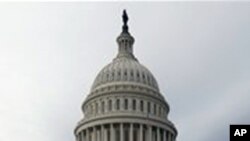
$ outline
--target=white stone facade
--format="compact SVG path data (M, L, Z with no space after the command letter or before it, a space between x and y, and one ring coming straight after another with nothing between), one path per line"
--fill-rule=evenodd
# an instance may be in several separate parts
M109 64L103 68L97 76L94 82L90 93L87 97L82 106L82 110L84 114L84 118L78 122L75 132L76 140L79 141L175 141L177 135L177 131L173 124L168 120L169 106L160 92L156 80L152 74L147 68L140 64L133 54L133 48L134 38L129 34L128 29L127 25L123 25L123 31L117 39L119 48L117 57Z

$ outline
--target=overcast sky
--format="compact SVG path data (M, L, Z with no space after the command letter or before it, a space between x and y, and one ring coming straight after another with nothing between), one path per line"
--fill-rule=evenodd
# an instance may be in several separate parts
M125 7L129 16L129 23L130 33L135 37L134 52L139 61L149 69L157 79L162 93L170 105L170 120L174 122L179 132L177 141L229 141L229 124L250 124L250 26L250 3L226 2L161 2L155 3L151 2L123 3L79 3L0 3L0 141L75 141L73 130L76 124L83 116L80 107L90 88L98 72L116 56L117 50L116 37L120 34L122 22L121 17L122 11Z

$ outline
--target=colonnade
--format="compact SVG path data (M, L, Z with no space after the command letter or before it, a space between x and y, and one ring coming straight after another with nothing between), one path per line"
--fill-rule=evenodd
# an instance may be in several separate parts
M78 133L77 137L76 135L78 141L175 141L175 139L174 134L165 129L154 126L144 124L130 123L115 123L113 124L107 124L90 127L85 129Z

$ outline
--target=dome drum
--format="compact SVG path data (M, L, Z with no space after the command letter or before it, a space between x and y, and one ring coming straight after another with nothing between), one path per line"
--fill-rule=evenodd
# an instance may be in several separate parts
M86 118L90 118L104 115L108 115L112 113L126 113L131 114L129 113L136 114L142 116L146 115L152 117L158 117L163 119L167 118L168 113L169 111L169 107L167 103L166 103L164 99L160 99L149 97L144 96L146 95L141 95L125 93L121 93L117 94L101 95L100 96L92 98L93 99L87 99L82 106L82 109L84 113Z

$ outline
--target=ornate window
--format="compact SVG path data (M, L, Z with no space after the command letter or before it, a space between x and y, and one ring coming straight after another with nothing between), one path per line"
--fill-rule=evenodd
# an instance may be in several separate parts
M142 99L140 102L140 109L143 113L144 109L144 104Z
M111 111L112 111L112 100L109 100L108 103L108 110Z
M136 101L137 100L133 99L132 104L132 109L135 110L136 110Z
M127 110L128 108L128 99L125 99L124 102L124 109Z
M105 103L106 102L102 101L101 108L102 109L101 112L104 113L105 107Z
M150 102L147 103L148 113L151 113L151 106Z
M116 102L116 109L119 110L120 110L120 99L117 99Z

